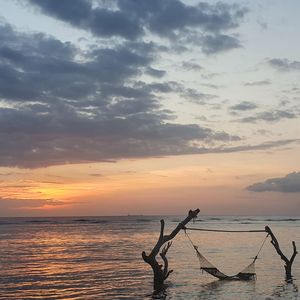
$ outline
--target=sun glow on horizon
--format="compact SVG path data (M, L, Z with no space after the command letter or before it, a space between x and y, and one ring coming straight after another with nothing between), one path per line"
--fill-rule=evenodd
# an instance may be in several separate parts
M258 158L251 153L244 153L228 154L225 161L223 156L217 154L203 155L194 155L182 157L172 157L121 161L116 164L101 164L101 163L59 166L43 169L32 170L29 176L27 173L21 174L16 169L15 174L2 171L2 174L6 174L7 180L0 183L1 198L8 201L13 200L19 200L16 209L27 214L43 212L66 214L93 214L94 210L98 214L110 214L109 211L120 210L124 213L135 211L140 213L147 212L152 213L152 207L160 207L165 210L169 204L173 206L170 212L177 213L187 205L181 203L181 199L188 199L189 205L201 205L205 210L218 212L223 209L232 210L241 203L246 207L246 203L257 203L253 200L249 201L254 195L244 189L253 182L261 180L277 172L279 176L292 168L294 160L286 161L284 166L271 164L275 154L271 155L265 152L259 154L264 157L264 163L257 165L254 161ZM278 159L283 153L279 151L276 155ZM166 208L161 207L165 202ZM93 206L93 210L87 208Z

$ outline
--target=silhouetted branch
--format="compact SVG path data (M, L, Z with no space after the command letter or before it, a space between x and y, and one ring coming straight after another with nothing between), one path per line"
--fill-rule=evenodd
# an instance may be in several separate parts
M295 258L298 253L296 248L295 241L292 241L293 249L293 253L291 258L290 261L291 265L293 263Z
M164 287L164 281L174 270L168 270L168 260L166 256L167 253L172 244L170 241L176 236L181 229L184 229L186 224L191 220L197 217L197 216L200 211L199 209L193 210L195 211L190 210L187 217L183 221L179 223L173 231L168 235L164 235L165 224L164 219L160 220L161 225L159 238L156 244L149 255L147 255L144 250L142 253L143 260L150 265L153 271L154 275L154 291L161 291ZM168 243L161 251L160 255L165 265L163 266L157 262L156 257L159 253L160 249L167 241Z
M293 253L290 259L287 258L283 253L280 248L279 242L272 231L269 226L266 226L265 229L267 233L271 236L271 243L280 257L285 263L285 266L284 266L286 274L286 278L289 282L290 281L292 280L292 276L291 272L292 268L292 265L296 256L298 252L297 251L296 246L294 241L292 242L293 248Z
M168 271L168 260L166 256L167 253L172 244L172 242L168 242L167 245L164 246L160 254L161 257L164 262L164 271L163 271L165 279L174 271L172 270Z

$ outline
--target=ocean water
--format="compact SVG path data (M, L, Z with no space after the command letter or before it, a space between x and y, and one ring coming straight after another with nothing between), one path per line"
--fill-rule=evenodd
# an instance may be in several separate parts
M170 232L184 216L124 216L120 217L10 218L0 218L0 299L152 299L152 273L149 265L144 263L140 255L144 249L148 253L156 242L160 228L160 219L164 218L166 222L166 233ZM234 281L219 281L207 274L203 274L199 269L199 262L184 233L180 232L176 237L168 253L170 268L174 270L167 281L166 299L300 299L298 289L300 278L300 254L296 258L293 269L294 279L293 283L285 283L283 264L268 239L256 264L257 280L248 282ZM219 233L190 231L189 235L202 253L226 274L236 274L252 261L265 237L265 233ZM269 225L277 237L284 252L290 256L292 252L291 240L295 240L300 250L300 218L274 217L225 217L199 216L198 220L189 226L204 228L235 229L263 229L265 225Z

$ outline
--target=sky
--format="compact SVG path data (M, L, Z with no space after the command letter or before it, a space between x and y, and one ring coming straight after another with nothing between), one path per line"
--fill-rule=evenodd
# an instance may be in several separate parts
M190 209L200 208L202 215L300 215L300 61L299 18L300 4L298 0L233 1L155 0L0 0L0 216L39 216L161 214L184 214Z

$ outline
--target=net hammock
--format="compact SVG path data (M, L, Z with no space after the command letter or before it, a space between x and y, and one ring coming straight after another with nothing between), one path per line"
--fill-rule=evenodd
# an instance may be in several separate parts
M257 254L254 258L252 262L241 271L234 275L227 275L222 272L215 266L202 254L200 252L198 248L192 241L186 230L188 229L193 230L209 231L222 232L266 232L263 230L234 231L226 230L210 230L202 229L188 228L184 228L185 233L189 240L189 241L196 252L200 265L200 269L221 280L254 280L256 277L255 267L255 263L258 257L258 256L262 249L268 236L266 236Z

